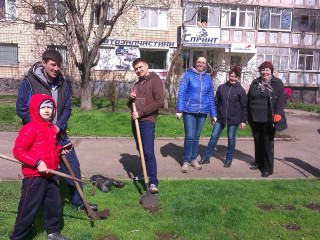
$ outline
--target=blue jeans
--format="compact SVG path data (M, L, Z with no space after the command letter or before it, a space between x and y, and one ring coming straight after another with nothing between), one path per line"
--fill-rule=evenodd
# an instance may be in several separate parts
M209 160L212 154L220 136L225 126L225 125L222 124L218 122L216 122L213 127L213 130L207 147L205 153L202 158L208 160ZM239 125L229 125L228 127L227 125L228 137L228 148L227 152L226 161L232 162L236 144L236 134L238 126Z
M185 133L184 148L183 161L186 162L191 162L189 161L194 160L197 158L197 154L199 142L199 138L204 124L206 119L207 114L197 113L198 114L190 113L183 113L184 127Z
M147 172L147 174L150 180L148 185L154 184L158 187L157 170L157 165L155 156L154 151L155 126L155 123L148 121L142 121L144 122L139 122L140 133L141 137L143 152L144 152L145 161ZM132 121L132 130L136 143L136 147L139 152L139 147L137 137L135 125L134 121Z

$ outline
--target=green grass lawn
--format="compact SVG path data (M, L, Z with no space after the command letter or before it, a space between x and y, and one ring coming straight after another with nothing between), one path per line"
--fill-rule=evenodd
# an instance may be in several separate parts
M63 216L61 220L61 230L62 234L74 240L107 239L228 239L291 239L319 239L320 233L319 223L320 219L320 190L319 179L301 179L299 180L160 180L159 188L161 193L158 195L161 206L159 211L153 214L144 210L139 202L140 196L138 189L143 189L141 183L134 184L130 181L126 181L126 186L121 189L113 189L106 194L97 189L95 196L90 195L91 186L85 185L84 189L88 202L98 203L100 211L106 208L110 209L111 215L108 219L100 221L90 221L83 212L75 211L70 205L65 183L61 181L63 205ZM20 193L20 181L11 181L9 182L0 182L0 239L7 239L13 229ZM43 225L42 215L38 214L30 235L29 239L41 240L46 238Z
M94 97L93 102L93 110L88 111L84 111L79 108L80 104L80 99L72 99L72 104L73 108L71 116L68 123L68 135L71 136L132 136L130 112L126 105L126 99L120 99L117 106L118 111L112 112L111 109L111 105L109 101L103 98L98 99ZM19 131L22 125L20 119L15 112L15 96L0 96L0 131ZM174 114L169 112L160 114L157 119L156 130L155 137L178 137L184 136L184 128L182 119L178 120L174 117ZM210 118L208 118L202 130L201 136L210 136L212 131L212 126L210 122ZM237 136L248 137L252 135L250 127L247 125L244 130L237 130ZM226 129L223 130L222 137L226 137L227 133ZM7 103L6 101L12 101Z

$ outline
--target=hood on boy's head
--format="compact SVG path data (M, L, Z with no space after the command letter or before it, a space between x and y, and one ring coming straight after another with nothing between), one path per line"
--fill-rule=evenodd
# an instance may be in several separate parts
M43 122L43 120L40 116L39 109L40 111L40 106L45 107L49 107L53 106L52 110L52 116L50 121L51 123L54 118L56 113L56 104L53 98L50 96L43 94L34 94L30 99L29 109L30 113L31 120L34 121L38 121Z

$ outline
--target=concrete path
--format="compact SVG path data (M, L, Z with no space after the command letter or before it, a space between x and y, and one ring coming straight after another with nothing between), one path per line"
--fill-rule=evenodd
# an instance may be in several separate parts
M294 110L286 110L286 115L289 127L283 133L291 136L294 140L290 141L275 141L275 163L274 174L267 179L296 178L309 178L320 177L320 146L319 142L320 138L320 114L306 112ZM190 172L186 174L180 173L180 165L182 164L183 144L183 138L176 139L166 138L168 139L158 138L155 142L155 150L158 166L158 177L161 179L203 178L246 179L261 179L261 174L258 170L254 171L249 169L249 164L254 161L254 148L253 139L237 139L237 145L232 166L228 169L224 168L223 165L227 149L227 139L220 139L218 143L215 151L211 159L211 163L203 166L203 170L200 171L190 168ZM101 174L108 177L123 179L129 179L141 173L141 165L139 156L133 138L83 138L73 137L72 141L75 146L80 163L83 177L89 178L95 174ZM4 180L21 179L21 175L20 166L5 160L0 159L1 163L0 174L0 180ZM0 154L6 155L12 157L12 150L17 133L0 132ZM202 155L208 142L209 138L201 138L198 152Z

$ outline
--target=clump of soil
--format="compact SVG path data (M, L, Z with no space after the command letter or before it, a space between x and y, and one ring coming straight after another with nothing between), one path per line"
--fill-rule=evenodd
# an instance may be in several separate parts
M143 206L144 210L149 211L152 215L156 213L156 212L160 210L160 203L159 205L148 207L144 207Z
M260 203L258 205L259 208L265 211L270 211L275 209L276 208L272 205L268 205Z
M299 225L292 223L290 224L286 224L280 225L283 227L287 229L288 230L301 231L301 227Z
M310 203L311 204L307 204L303 206L305 207L312 210L316 210L320 211L320 204Z
M159 240L173 240L178 239L178 234L172 233L161 233L157 232L155 233L157 237L156 239Z
M115 235L107 235L103 236L97 239L100 240L119 240L119 237Z

